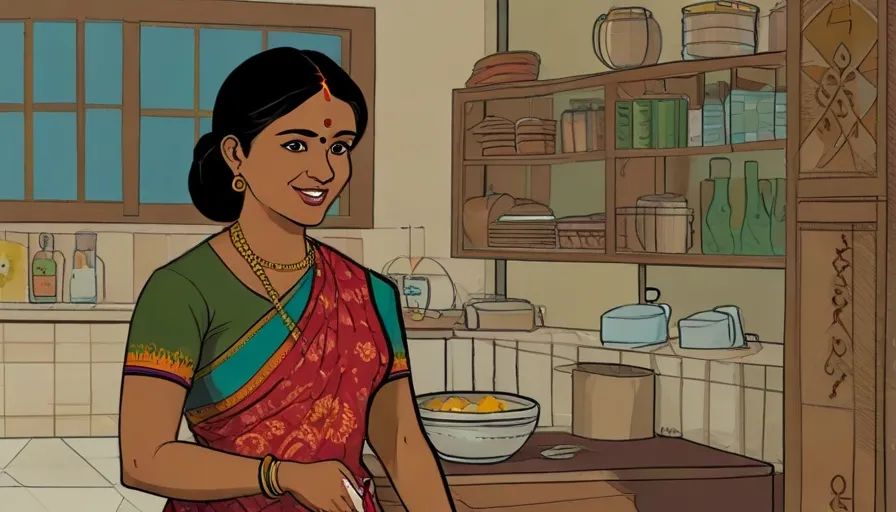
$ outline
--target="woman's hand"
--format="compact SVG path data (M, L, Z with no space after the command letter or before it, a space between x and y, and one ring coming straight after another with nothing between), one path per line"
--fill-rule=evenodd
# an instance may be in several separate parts
M323 462L304 464L292 462L282 462L278 472L279 485L301 503L315 512L357 512L344 481L346 480L354 487L356 479L349 470L341 463L337 461L327 461Z

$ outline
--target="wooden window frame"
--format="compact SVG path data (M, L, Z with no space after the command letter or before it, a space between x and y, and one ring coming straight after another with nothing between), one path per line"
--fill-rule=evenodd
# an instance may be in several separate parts
M140 26L145 25L164 25L193 28L198 36L198 28L243 28L263 31L265 35L272 30L339 35L342 39L342 64L362 90L370 112L366 135L353 151L353 177L340 198L339 215L327 216L320 228L373 228L375 33L375 13L373 8L288 4L230 0L8 0L0 13L0 21L21 21L25 23L25 104L0 105L0 111L24 111L26 133L32 130L34 111L78 112L78 201L33 201L33 135L25 133L25 201L0 201L0 219L6 222L73 222L179 224L216 224L204 218L192 205L139 204L139 155L141 110L140 99ZM90 21L122 22L123 39L122 132L122 202L84 202L85 168L85 112L90 105L85 105L84 68L84 25ZM73 21L77 23L77 102L73 104L33 104L33 85L32 26L35 21ZM197 131L200 117L208 116L196 104L187 117L194 117ZM99 104L96 108L116 108Z

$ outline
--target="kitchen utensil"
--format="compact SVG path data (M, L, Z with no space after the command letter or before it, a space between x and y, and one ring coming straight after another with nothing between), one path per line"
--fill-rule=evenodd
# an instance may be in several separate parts
M646 439L654 436L654 423L655 374L651 370L627 365L599 363L579 363L572 371L573 388L572 393L572 434L583 438L606 440L623 440Z
M758 7L743 2L729 1L709 1L686 6L682 10L683 44L682 54L683 60L729 57L754 54L757 46Z
M658 62L662 46L662 36L660 26L650 11L641 7L622 7L611 9L605 14L598 17L593 28L593 46L595 54L603 65L610 69L623 69L653 65Z
M746 335L744 327L743 313L738 306L730 305L716 306L713 310L726 314L731 318L731 322L733 329L732 348L746 347Z
M738 306L718 306L712 310L699 312L678 321L679 335L679 346L684 349L696 349L694 350L744 348L748 346L744 329L742 312Z
M564 460L572 458L579 452L582 451L582 447L575 445L558 445L544 450L539 453L545 458L555 460Z
M361 494L357 488L346 478L343 478L343 483L348 493L353 505L356 512L366 512Z
M538 403L531 399L515 394L491 392L485 393L453 391L420 395L416 397L417 405L421 406L432 399L447 399L451 397L461 397L476 403L488 394L507 403L509 407L504 411L484 413L441 411L433 411L420 407L419 412L424 431L442 459L453 462L472 464L490 464L504 461L509 458L521 448L533 433L538 421L540 409Z
M627 348L638 348L666 342L668 338L668 326L671 315L671 307L667 304L631 304L617 307L608 311L601 316L601 323L600 334L603 345Z
M679 335L679 345L686 349L725 349L733 347L735 334L733 318L724 312L716 311L702 311L678 321Z
M3 239L0 243L0 302L27 302L28 262L28 251L25 245Z

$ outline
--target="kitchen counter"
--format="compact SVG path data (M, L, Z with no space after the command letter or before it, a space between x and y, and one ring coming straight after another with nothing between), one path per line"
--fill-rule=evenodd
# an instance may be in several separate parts
M772 511L774 504L773 468L770 464L719 450L678 438L659 437L633 441L596 441L577 437L567 433L536 432L519 452L503 463L487 465L469 465L441 462L450 488L477 485L502 485L525 486L576 482L611 483L621 491L633 493L638 512L667 512L671 510L687 510L691 512L743 512ZM389 481L375 457L367 454L364 460L373 477L379 498L385 510L403 510ZM569 460L549 460L541 457L540 451L561 444L579 445L584 449Z

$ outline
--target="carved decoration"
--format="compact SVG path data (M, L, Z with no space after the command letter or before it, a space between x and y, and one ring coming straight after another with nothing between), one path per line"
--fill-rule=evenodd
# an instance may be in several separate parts
M801 104L790 107L800 109L800 174L872 176L877 175L876 156L878 148L877 120L880 113L877 101L878 17L876 2L869 0L802 1L802 46L800 92Z
M838 474L831 479L830 486L830 490L832 495L832 499L829 503L829 512L850 512L849 504L852 502L851 498L846 495L847 493L848 484L844 476Z
M848 378L849 368L844 362L844 358L852 346L853 342L851 330L845 324L843 318L844 313L851 304L850 276L851 262L851 247L846 234L840 234L841 246L834 249L835 255L831 264L835 274L833 280L831 295L831 303L833 307L831 322L828 331L830 338L830 351L824 365L825 373L835 378L831 386L829 398L833 400L837 397L838 389L843 382Z

